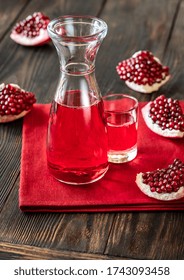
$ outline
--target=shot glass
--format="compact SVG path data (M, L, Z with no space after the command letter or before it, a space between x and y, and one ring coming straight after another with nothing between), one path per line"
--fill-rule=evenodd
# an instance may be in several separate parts
M105 114L107 123L108 139L108 161L112 163L121 163L128 162L132 160L136 157L137 153L137 139L138 117L138 103L137 99L131 96L124 94L109 94L103 97Z

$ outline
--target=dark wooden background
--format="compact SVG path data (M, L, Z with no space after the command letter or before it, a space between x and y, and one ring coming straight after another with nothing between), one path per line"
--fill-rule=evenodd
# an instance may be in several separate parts
M100 17L106 21L109 27L108 34L102 45L97 57L96 74L99 85L103 94L110 92L130 92L140 100L145 101L155 98L158 94L163 93L168 97L184 99L184 1L180 0L80 0L19 0L15 1L9 0L0 0L0 83L16 83L27 90L35 92L38 104L51 102L56 88L59 72L59 64L57 55L52 43L41 47L23 47L13 42L9 37L11 29L15 23L36 11L42 11L52 19L61 15L70 14L88 14ZM18 207L18 191L19 187L22 120L18 120L12 123L0 124L0 259L7 259L184 259L184 212L144 212L80 214L76 213L64 214L46 213L26 214L21 212ZM129 57L136 51L142 49L148 49L161 59L165 65L171 68L172 80L158 92L150 95L144 95L130 91L119 78L116 72L115 67L119 61Z

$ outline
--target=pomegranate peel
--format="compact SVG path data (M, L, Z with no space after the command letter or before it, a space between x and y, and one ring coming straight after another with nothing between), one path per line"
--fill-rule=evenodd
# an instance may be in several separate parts
M172 200L176 200L184 197L184 164L181 160L177 159L175 159L171 165L170 165L166 168L162 169L158 169L154 171L142 173L142 172L137 174L136 179L136 183L140 190L146 195L153 198L160 200L168 201Z
M24 46L37 46L42 45L50 41L50 38L47 32L47 26L50 21L50 20L47 16L40 12L35 12L34 14L29 16L25 19L16 24L13 28L11 33L10 38L16 42L17 43Z
M158 58L154 56L151 52L147 51L137 51L132 57L121 62L117 65L116 70L119 75L121 80L124 80L127 86L133 90L144 93L151 93L156 91L170 79L169 69L167 66L163 66Z
M24 116L30 111L33 105L36 101L35 96L33 93L25 91L26 90L21 89L18 85L14 84L9 84L5 85L3 82L0 86L0 123L2 123L11 122Z
M155 133L162 136L172 138L180 138L184 137L184 117L181 106L180 107L179 101L175 99L167 98L163 95L161 95L154 100L156 101L152 101L147 104L143 107L141 111L142 111L143 118L145 122L149 129L153 131Z

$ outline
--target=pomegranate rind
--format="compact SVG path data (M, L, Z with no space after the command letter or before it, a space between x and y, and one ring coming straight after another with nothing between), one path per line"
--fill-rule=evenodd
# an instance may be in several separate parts
M24 46L39 46L45 44L50 41L50 38L47 32L47 30L43 29L41 29L39 35L33 38L29 38L20 34L19 34L14 31L11 33L10 38L17 43Z
M0 116L0 123L5 123L14 121L23 117L31 111L32 110L27 110L29 111L22 111L20 114L16 115L8 115Z
M180 138L184 137L184 132L181 132L183 131L172 129L174 130L167 129L167 128L163 130L158 124L154 123L153 122L151 118L149 117L150 107L150 102L147 104L141 109L143 117L144 120L149 129L155 133L161 136L171 138Z
M135 181L140 190L146 195L152 198L154 198L158 200L167 201L176 200L180 199L184 197L184 186L181 186L177 192L167 193L163 193L151 192L150 187L149 185L143 183L143 179L142 177L143 173L138 173L136 177L136 181Z

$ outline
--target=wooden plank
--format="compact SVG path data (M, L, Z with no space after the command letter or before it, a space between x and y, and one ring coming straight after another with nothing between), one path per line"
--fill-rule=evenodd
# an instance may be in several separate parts
M110 256L97 254L83 253L72 251L64 251L48 249L40 248L32 246L21 245L6 243L0 243L0 259L16 259L37 260L41 260L39 259L46 260L56 259L69 260L113 260L124 259L126 258L121 258Z
M21 128L22 120L19 120L13 123L1 124L0 131L0 212L2 208L17 179L19 175L20 171L20 155L21 153L20 146L22 142L21 137Z
M158 212L148 213L130 213L126 215L123 220L122 214L117 214L115 218L115 222L109 238L105 254L110 255L121 257L133 258L138 259L183 259L184 251L183 223L184 221L183 213L181 212L169 213L171 212Z
M184 42L182 34L183 34L184 26L184 16L183 18L184 10L184 2L183 0L179 2L178 8L175 15L175 21L173 22L173 26L172 33L168 39L168 44L166 47L164 59L165 59L167 63L170 67L172 77L171 78L171 82L168 83L166 88L167 90L167 94L170 98L171 95L174 98L180 99L184 99L183 91L184 87L184 78L183 80L184 72L183 66L184 48Z
M9 32L15 23L19 14L21 14L24 9L25 9L29 2L29 0L18 0L13 2L13 4L12 5L12 0L7 0L5 1L1 0L0 3L1 8L0 13L0 19L1 17L0 24L0 41L2 41L7 32Z

